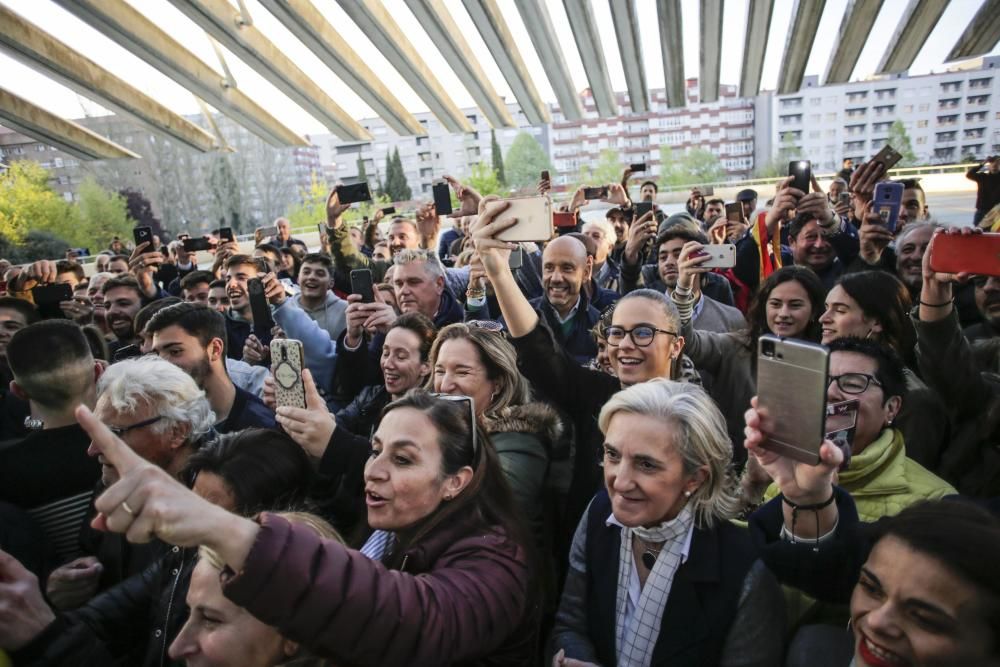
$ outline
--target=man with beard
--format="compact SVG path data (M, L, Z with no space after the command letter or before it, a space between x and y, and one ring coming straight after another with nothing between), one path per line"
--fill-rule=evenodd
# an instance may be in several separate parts
M896 233L898 234L906 225L918 222L926 222L931 219L929 209L926 200L926 196L918 179L904 179L900 181L904 187L898 219Z
M152 335L154 353L185 371L205 393L216 417L216 431L223 434L254 427L276 428L273 412L258 398L233 384L226 370L225 351L226 331L223 317L207 307L189 303L179 303L159 311L146 326L146 333Z
M141 289L137 281L133 277L125 275L108 279L102 286L103 301L107 326L111 333L115 336L115 340L109 343L109 353L113 356L116 351L126 346L141 343L138 334L134 327L134 319L141 307L143 297Z
M606 211L605 215L606 219L612 226L615 232L615 239L614 246L611 252L611 256L618 264L625 249L629 228L630 220L625 211L619 207L612 207Z
M1000 156L988 156L983 163L972 167L966 173L966 178L977 183L977 189L976 210L973 221L973 225L978 225L985 215L1000 202Z
M1000 335L1000 276L974 276L971 282L974 287L975 303L982 318L982 322L966 327L963 332L966 338L971 342L992 340Z

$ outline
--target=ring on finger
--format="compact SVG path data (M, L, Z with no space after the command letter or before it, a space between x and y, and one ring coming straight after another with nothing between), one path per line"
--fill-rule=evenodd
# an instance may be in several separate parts
M127 502L128 501L123 501L121 504L122 509L131 516L135 516L135 511L131 508Z

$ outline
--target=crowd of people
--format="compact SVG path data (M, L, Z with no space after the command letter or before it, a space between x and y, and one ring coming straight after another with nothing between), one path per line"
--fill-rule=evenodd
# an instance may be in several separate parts
M283 665L762 665L1000 665L1000 504L1000 259L991 274L943 274L931 268L934 243L946 234L984 238L976 227L946 228L934 221L919 181L906 179L894 231L872 204L876 185L889 177L882 163L871 161L839 172L825 193L815 177L805 191L783 178L768 201L745 189L730 203L694 188L683 212L665 214L655 184L630 172L603 188L600 217L582 187L555 208L575 221L535 244L500 240L516 220L503 214L511 204L448 178L459 206L449 217L425 205L414 214L349 226L336 189L330 194L318 249L292 237L286 219L245 253L235 241L214 239L210 262L201 266L180 240L127 247L117 238L90 275L71 259L2 267L5 291L0 300L0 636L0 665L193 665L255 667ZM853 401L857 413L847 446L817 441L819 463L792 459L768 445L779 426L758 399L758 345L767 336L822 345L828 352L827 405ZM301 342L301 407L279 399L288 388L271 355L282 339ZM980 185L976 224L1000 201L1000 160L969 171ZM731 266L707 268L713 245L735 250ZM42 287L67 284L72 298L41 303ZM353 293L352 274L371 277L371 294Z

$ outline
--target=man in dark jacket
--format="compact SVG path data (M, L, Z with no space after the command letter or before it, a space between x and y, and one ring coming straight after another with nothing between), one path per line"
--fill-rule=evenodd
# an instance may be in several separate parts
M966 173L966 178L977 183L978 189L973 224L978 225L985 215L1000 202L1000 156L990 156L982 164L972 167Z

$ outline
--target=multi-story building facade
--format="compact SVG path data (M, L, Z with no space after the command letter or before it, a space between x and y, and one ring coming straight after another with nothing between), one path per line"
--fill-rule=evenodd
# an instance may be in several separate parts
M558 185L577 183L580 168L592 163L607 149L617 150L622 165L643 162L647 164L646 175L654 178L660 174L660 146L669 146L676 157L693 148L704 148L719 157L729 181L748 177L754 169L754 100L738 98L738 86L720 85L720 98L716 103L698 103L698 86L696 78L686 81L687 106L673 109L667 106L665 91L657 88L651 91L650 112L643 114L632 114L627 93L616 93L619 116L608 118L599 118L593 99L585 93L584 100L585 118L578 121L566 121L556 106L552 108L551 152Z
M806 77L800 92L784 95L762 95L757 98L758 128L761 152L769 158L781 153L808 157L824 171L839 169L842 159L851 158L859 162L875 154L886 143L889 129L897 119L903 123L919 162L932 164L955 163L969 156L981 157L1000 150L1000 57L994 56L974 60L946 72L910 77L904 73L844 84L820 86L816 76Z
M363 119L359 121L374 137L373 141L361 142L344 141L332 135L318 135L310 138L319 148L322 169L330 185L339 182L349 184L359 182L359 160L363 162L366 176L371 186L375 186L379 178L384 179L386 171L386 159L398 149L406 178L415 198L430 196L432 183L446 174L461 178L469 174L472 167L480 162L490 165L492 160L491 137L491 125L477 108L472 107L462 110L474 129L472 133L449 133L430 112L413 114L427 130L427 136L398 136L379 118ZM508 104L508 110L518 127L495 129L496 137L502 153L506 153L518 133L527 132L534 136L544 148L548 147L548 125L530 126L517 104Z

